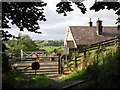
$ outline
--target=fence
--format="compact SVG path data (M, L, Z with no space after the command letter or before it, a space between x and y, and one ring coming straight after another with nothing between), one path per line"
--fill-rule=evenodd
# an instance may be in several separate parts
M79 57L86 57L86 52L89 51L99 49L103 47L106 47L116 45L119 47L120 47L120 37L117 37L112 39L107 40L97 43L92 44L85 47L85 48L80 49L76 50L78 49L75 50L79 52L79 53L83 53L83 55ZM77 61L80 61L78 60L77 59L76 55L74 55L74 59L70 61L74 61L73 65L74 63L74 67L71 68L77 68L78 64L77 65ZM61 72L62 74L64 71L64 66L60 64ZM64 62L62 60L59 61ZM67 63L68 63L68 62L67 61Z
M79 52L84 52L84 56L86 56L86 52L89 51L97 49L100 49L102 47L106 47L116 45L114 44L118 45L119 48L120 44L120 37L116 37L116 38L111 39L97 43L92 44L82 49L79 49Z
M45 74L46 75L50 76L56 74L56 75L61 73L61 69L60 65L61 67L60 59L61 61L60 57L56 56L54 56L54 61L52 61L49 59L53 57L43 57L44 60L42 61L38 61L40 65L40 69L36 71L38 72L37 73ZM17 62L12 65L13 67L18 69L22 71L21 72L25 73L26 74L31 74L31 75L36 73L34 71L34 69L33 71L31 66L34 61L35 63L35 58L23 58L21 59L20 57L15 59L17 59Z
M77 50L81 53L84 53L83 56L86 57L86 52L89 51L97 49L100 49L102 47L106 47L116 45L114 44L118 45L119 48L120 44L120 37L118 37L108 40L93 44L90 45L85 47L86 48L84 48ZM58 67L57 71L58 69L58 74L64 73L65 69L64 65L65 67L65 63L68 64L68 61L67 61L62 58L64 56L55 56L57 57L53 57L56 58L57 64L57 69ZM78 61L76 55L74 55L74 59L70 61L73 61L74 63L73 67L71 68L77 68L77 64L78 66L77 61ZM20 59L20 61L29 61L32 59L30 58L24 58L25 60ZM50 58L52 57L41 57L47 61L50 61ZM27 69L31 67L30 66L26 66L26 68L25 66L23 70L25 71L29 70ZM69 68L68 66L67 68ZM54 67L54 64L53 65Z

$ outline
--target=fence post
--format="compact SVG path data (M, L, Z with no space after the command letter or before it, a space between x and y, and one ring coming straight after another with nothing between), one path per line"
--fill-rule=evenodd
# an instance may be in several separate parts
M116 42L118 47L119 49L120 47L120 36L117 36Z
M58 71L59 75L61 72L60 61L60 56L58 56Z
M84 50L84 59L86 56L86 47Z
M77 64L76 55L74 57L74 67L77 68Z
M64 73L63 72L63 65L62 56L60 56L60 74Z
M23 50L22 49L20 50L21 54L21 61L23 57Z
M75 48L74 59L74 67L77 68L77 64L76 55L76 50Z
M100 48L100 44L99 42L98 49L99 51Z

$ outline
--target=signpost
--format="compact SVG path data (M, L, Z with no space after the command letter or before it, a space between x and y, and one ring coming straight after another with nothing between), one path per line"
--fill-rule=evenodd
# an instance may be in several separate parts
M35 61L35 62L32 63L32 69L35 70L35 75L36 73L36 69L37 71L40 67L40 64L39 63Z

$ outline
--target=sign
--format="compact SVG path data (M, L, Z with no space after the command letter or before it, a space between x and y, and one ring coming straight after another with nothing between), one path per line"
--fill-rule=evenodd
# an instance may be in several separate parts
M37 62L33 62L32 65L32 69L34 70L38 70L40 68L40 64Z
M64 48L64 53L67 54L69 54L69 48L67 47Z

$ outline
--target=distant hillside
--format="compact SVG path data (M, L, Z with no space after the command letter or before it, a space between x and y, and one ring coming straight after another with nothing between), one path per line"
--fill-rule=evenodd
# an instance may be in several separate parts
M63 46L64 45L64 41L62 40L39 40L35 41L35 42L38 47L49 46L56 46L54 47Z

